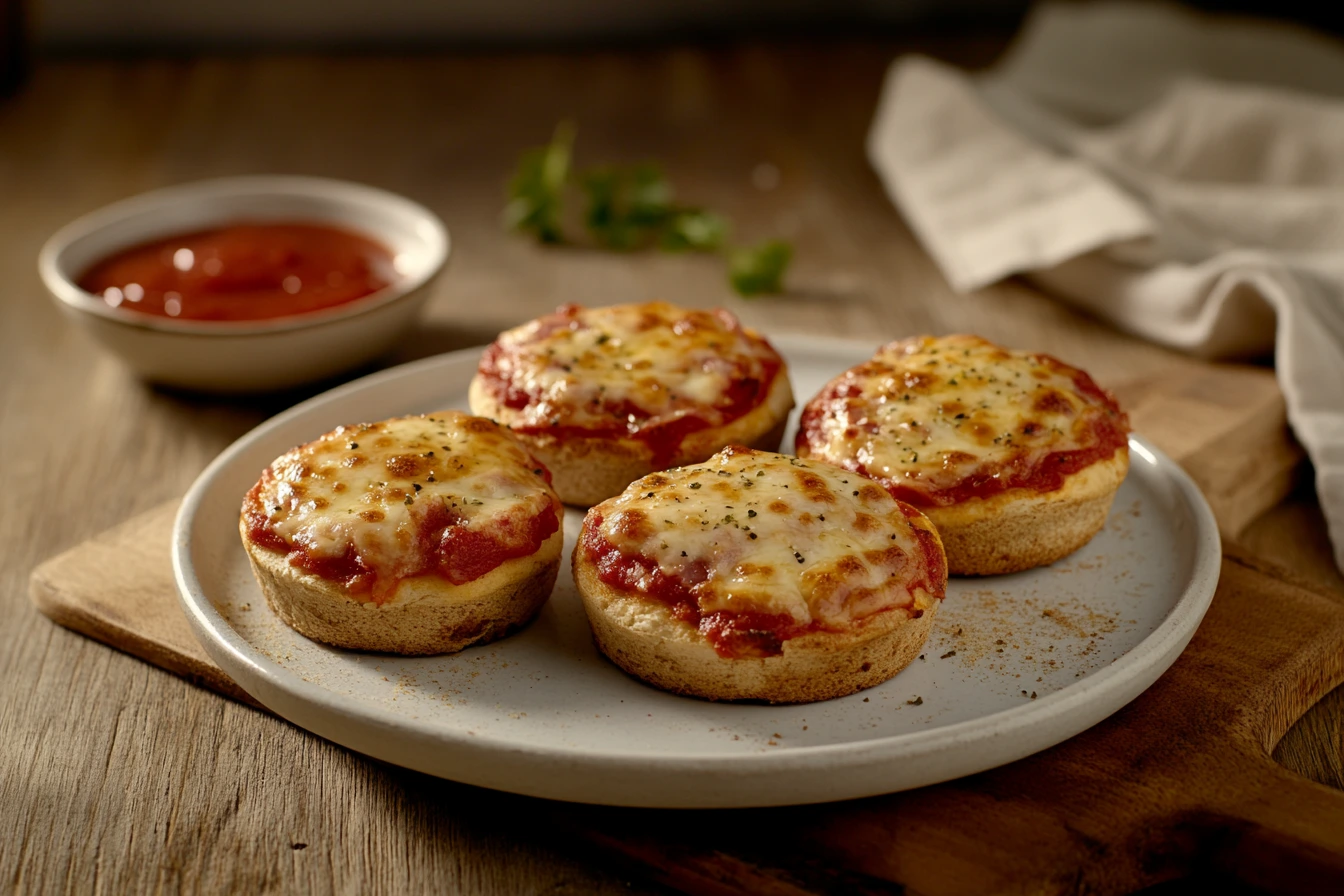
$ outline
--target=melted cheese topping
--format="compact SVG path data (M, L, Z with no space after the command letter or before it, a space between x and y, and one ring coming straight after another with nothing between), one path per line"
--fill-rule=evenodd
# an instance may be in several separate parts
M704 417L710 426L729 422L763 400L781 358L765 340L747 330L727 310L697 311L659 302L591 309L569 306L502 334L483 359L482 372L509 413L506 422L520 430L561 425L601 430L615 424L631 434L687 416ZM742 392L747 391L751 403L742 408Z
M545 472L508 431L493 422L454 411L342 427L282 455L266 470L244 509L253 515L252 523L313 558L343 558L353 554L381 580L393 585L399 578L423 573L436 546L425 539L446 529L486 534L505 549L524 538L531 520L543 512L558 512L559 504Z
M888 609L905 608L913 615L943 596L946 579L941 550L928 520L912 508L904 507L873 481L829 465L731 445L705 463L646 476L618 496L594 507L585 524L600 515L599 535L624 556L652 559L660 572L690 585L702 616L717 612L784 614L800 625L841 631L855 621ZM654 586L648 577L634 584L637 591L649 592Z
M1046 355L1007 350L974 335L914 338L885 345L873 358L831 382L806 409L798 441L799 453L862 471L890 486L903 486L937 504L938 493L979 478L1028 480L1050 455L1060 452L1095 452L1100 460L1124 445L1128 422L1110 397L1080 371Z

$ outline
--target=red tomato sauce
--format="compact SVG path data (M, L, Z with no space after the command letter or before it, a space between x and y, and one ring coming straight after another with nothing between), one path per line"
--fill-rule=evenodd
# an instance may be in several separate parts
M709 642L719 656L730 659L781 656L785 641L811 632L825 630L819 623L799 624L790 614L773 614L751 611L719 611L703 614L691 588L708 577L708 569L701 564L692 565L684 577L665 573L652 558L622 552L600 534L603 519L600 514L590 513L585 520L580 543L588 559L596 565L600 581L621 592L638 594L664 603L675 618L696 628ZM943 551L931 534L917 527L923 557L918 558L926 575L911 584L941 597L945 589L946 571ZM902 507L908 517L918 512L912 508ZM922 615L921 610L909 610L915 619Z
M326 225L297 223L241 223L180 235L132 247L98 262L81 276L77 285L115 307L158 316L201 321L257 321L308 313L348 303L382 289L397 279L390 249L364 235Z
M340 557L319 555L289 543L271 528L260 499L264 478L248 492L243 509L250 540L258 546L287 555L289 564L316 576L342 584L351 595L367 594L374 603L381 604L393 597L402 579L431 574L439 575L454 586L476 580L509 560L531 555L560 528L560 508L554 503L539 514L507 519L497 531L485 532L474 530L440 503L428 503L428 513L420 519L415 555L400 575L389 575L361 556L351 547Z

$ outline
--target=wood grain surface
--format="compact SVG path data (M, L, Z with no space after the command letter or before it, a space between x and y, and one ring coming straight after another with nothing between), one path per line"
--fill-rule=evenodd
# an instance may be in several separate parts
M428 889L475 894L660 892L656 884L630 883L600 854L565 839L563 820L522 802L378 765L52 624L26 601L28 573L38 562L181 494L210 459L239 433L318 388L248 401L211 400L145 387L60 318L41 292L33 262L43 238L75 215L145 189L211 175L292 172L350 178L402 192L435 208L454 235L454 257L419 326L387 363L480 343L502 328L569 300L599 303L660 297L695 305L726 305L765 330L886 338L918 332L976 331L1002 342L1052 351L1113 384L1179 363L1170 352L1120 336L1013 281L967 296L954 296L886 201L862 156L862 139L885 64L902 47L881 42L503 56L70 60L40 64L29 87L0 107L0 488L12 509L0 518L0 806L0 884L22 891L400 892ZM747 303L731 296L714 259L542 249L499 231L501 188L518 148L539 142L566 115L579 122L581 161L662 158L686 201L710 203L731 215L745 241L782 234L797 245L789 296ZM1337 586L1310 496L1303 495L1241 533L1260 555L1285 558L1302 577ZM1335 697L1307 716L1280 746L1280 757L1313 779L1339 775L1341 701ZM984 62L998 49L993 40L932 47L955 61ZM777 189L756 190L750 172L763 162L780 169Z

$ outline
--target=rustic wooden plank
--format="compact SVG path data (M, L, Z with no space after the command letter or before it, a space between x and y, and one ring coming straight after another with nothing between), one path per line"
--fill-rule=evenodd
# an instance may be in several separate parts
M624 891L622 881L589 857L578 859L545 835L489 821L495 797L378 766L51 625L25 600L27 574L38 562L176 496L225 444L304 393L250 401L204 400L142 387L117 363L64 323L42 294L32 262L45 236L75 215L143 189L203 176L284 171L352 178L403 192L435 208L454 232L455 256L420 325L390 361L483 342L499 329L570 299L596 303L663 297L695 305L726 304L766 329L886 338L917 332L970 330L1082 362L1108 383L1177 363L1170 353L1117 334L1013 282L966 296L953 296L886 201L862 156L862 138L893 43L862 43L524 55L60 61L41 64L26 89L0 106L0 259L6 287L0 312L0 487L10 507L0 524L0 777L0 881L24 891L291 890L365 892L437 889L471 893ZM712 204L733 215L744 240L780 234L795 239L798 259L789 296L750 303L731 296L714 259L541 249L498 230L501 185L519 147L542 141L562 115L579 121L581 160L662 158L686 200ZM764 193L751 185L751 170L764 161L780 168L780 186ZM996 43L961 48L962 58L987 59Z

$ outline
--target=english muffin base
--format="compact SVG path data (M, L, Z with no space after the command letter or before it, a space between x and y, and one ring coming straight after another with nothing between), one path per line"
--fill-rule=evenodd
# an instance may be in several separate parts
M563 542L563 528L550 536L532 556L509 560L480 578L457 586L434 574L403 579L392 598L381 605L351 597L341 586L290 565L285 555L254 545L248 537L245 525L240 522L241 535L259 585L273 611L288 625L309 638L342 648L410 655L446 654L503 637L527 624L547 601L557 578Z
M943 542L950 575L991 575L1015 572L1053 563L1087 544L1104 526L1114 498L1128 471L1128 449L1123 447L1107 460L1099 461L1066 478L1062 488L1048 493L1018 488L985 499L972 499L946 507L920 507L921 511L933 522Z
M676 455L667 464L655 465L652 450L642 441L624 438L560 438L543 434L514 433L551 473L553 487L563 502L585 508L619 494L633 481L650 473L673 467L702 462L727 445L740 444L763 450L778 451L794 401L786 367L782 365L764 402L741 417L723 426L701 430L687 435ZM469 400L472 413L493 419L507 426L514 413L497 402L477 374L470 385Z
M845 633L813 632L784 642L782 655L764 658L722 658L696 629L672 616L667 608L655 600L622 594L599 580L595 566L584 558L581 545L573 556L574 577L599 650L622 670L660 689L714 701L763 701L771 703L807 703L844 696L888 681L916 658L927 640L940 599L929 597L920 605L924 612L916 619L899 609L877 613Z

